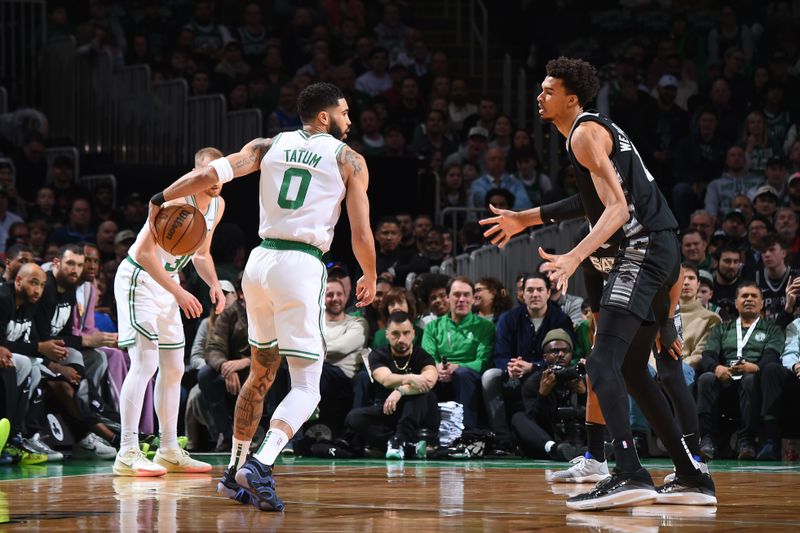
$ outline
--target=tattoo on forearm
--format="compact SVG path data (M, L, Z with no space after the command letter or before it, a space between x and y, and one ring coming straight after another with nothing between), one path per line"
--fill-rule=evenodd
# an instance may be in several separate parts
M238 439L247 440L251 439L258 425L262 415L264 398L274 382L280 362L280 357L276 348L265 350L252 348L251 353L252 361L250 374L242 387L237 400L234 421L234 436Z

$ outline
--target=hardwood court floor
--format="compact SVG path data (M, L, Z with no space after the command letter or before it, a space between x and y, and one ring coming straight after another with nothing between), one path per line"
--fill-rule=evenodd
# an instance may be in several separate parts
M174 475L161 478L118 478L110 474L111 463L72 462L44 467L0 467L0 531L171 531L402 532L426 533L432 531L472 532L517 531L730 531L735 530L800 531L800 465L712 462L719 503L716 508L651 505L622 510L591 513L569 512L563 502L569 495L588 490L591 486L552 485L545 479L554 467L564 466L552 463L515 460L456 462L396 462L298 459L280 464L276 472L279 492L288 507L284 513L264 513L218 496L214 486L223 466L216 466L212 475ZM666 462L648 461L653 476L666 474ZM224 456L209 457L215 465L224 465Z

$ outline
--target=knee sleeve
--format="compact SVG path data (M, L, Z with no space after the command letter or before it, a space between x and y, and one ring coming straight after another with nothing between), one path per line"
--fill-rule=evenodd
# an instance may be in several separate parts
M486 371L481 377L481 383L484 390L490 389L494 385L502 379L503 371L497 368L493 368Z
M322 357L314 360L291 357L287 359L291 380L291 389L287 395L281 402L273 414L272 420L281 420L292 428L293 433L297 432L314 411L321 398L319 386L323 363Z
M16 354L12 354L14 367L16 372L16 383L18 388L25 383L32 374L33 366L31 359L27 356Z

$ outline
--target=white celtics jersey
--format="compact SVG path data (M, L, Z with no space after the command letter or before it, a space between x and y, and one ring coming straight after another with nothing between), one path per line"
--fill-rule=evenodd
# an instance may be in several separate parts
M263 239L279 239L309 244L325 252L329 250L345 193L345 186L336 160L345 144L328 134L308 134L302 130L280 133L273 139L271 147L261 162L260 195L260 217L259 236Z
M177 274L187 265L193 254L182 256L176 256L167 252L158 245L156 248L156 256L169 274ZM207 210L204 215L208 234L213 228L219 207L219 196L211 199ZM143 239L144 239L149 232L149 228L146 224L140 231L135 242L129 250L128 255L135 260L137 260L136 255ZM185 202L195 207L198 207L194 196L184 197Z

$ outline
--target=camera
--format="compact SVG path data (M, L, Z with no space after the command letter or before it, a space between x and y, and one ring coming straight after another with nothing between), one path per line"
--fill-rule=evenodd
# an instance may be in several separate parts
M574 366L557 365L559 364L549 366L548 368L552 370L554 375L559 383L565 383L584 377L586 373L585 365L580 363Z

